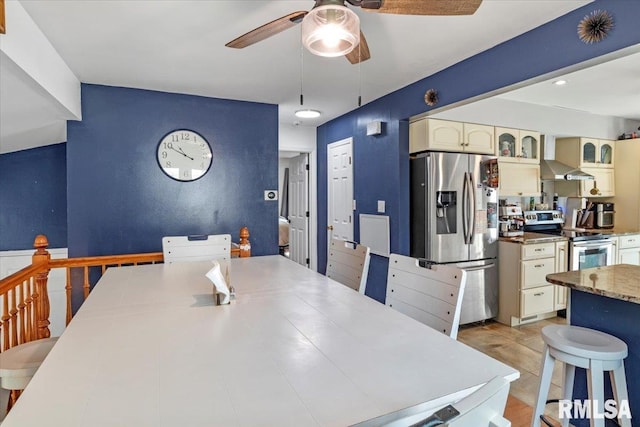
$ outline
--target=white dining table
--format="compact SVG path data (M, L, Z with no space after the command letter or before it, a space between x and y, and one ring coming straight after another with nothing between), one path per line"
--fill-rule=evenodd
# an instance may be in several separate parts
M464 397L497 375L511 381L519 377L518 371L349 288L280 256L232 259L229 279L237 294L229 305L215 306L212 283L204 276L212 262L178 263L109 268L74 317L1 427L58 426L72 427L129 426L346 426L426 402L435 409Z

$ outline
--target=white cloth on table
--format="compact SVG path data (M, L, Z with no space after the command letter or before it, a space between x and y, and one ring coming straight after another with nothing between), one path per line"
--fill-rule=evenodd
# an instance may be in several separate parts
M206 273L207 278L212 281L215 287L215 293L220 295L219 304L229 304L230 300L230 292L229 288L225 279L225 274L223 274L221 266L218 261L213 261L214 267Z

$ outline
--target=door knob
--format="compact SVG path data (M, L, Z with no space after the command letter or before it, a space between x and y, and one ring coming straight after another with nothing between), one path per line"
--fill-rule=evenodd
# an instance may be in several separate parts
M327 230L332 230L335 228L331 225L330 224L327 228Z

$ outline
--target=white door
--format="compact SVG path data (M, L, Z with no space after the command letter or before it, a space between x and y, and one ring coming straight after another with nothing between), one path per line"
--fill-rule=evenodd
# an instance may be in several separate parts
M289 182L289 245L290 259L304 266L308 266L309 262L308 239L309 217L308 192L309 171L308 168L308 154L303 154L289 160L290 171Z
M352 139L348 138L343 140L329 144L327 154L328 168L327 166L328 176L328 215L327 219L328 223L328 248L332 238L353 241L353 211L355 207L353 197L353 176L352 153Z

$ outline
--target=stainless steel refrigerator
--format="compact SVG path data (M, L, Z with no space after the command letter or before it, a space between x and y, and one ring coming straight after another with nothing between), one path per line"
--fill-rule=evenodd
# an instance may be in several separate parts
M498 306L498 231L497 208L498 195L496 189L489 187L491 168L496 162L494 157L480 155L436 152L428 152L410 160L411 185L410 206L411 217L410 256L425 259L426 263L445 264L454 264L468 272L461 310L460 325L496 317Z

